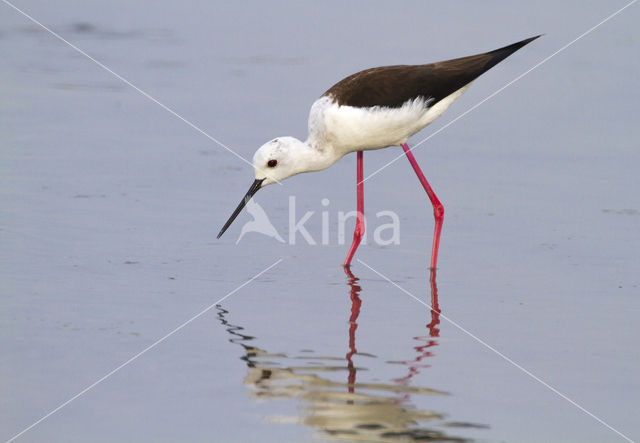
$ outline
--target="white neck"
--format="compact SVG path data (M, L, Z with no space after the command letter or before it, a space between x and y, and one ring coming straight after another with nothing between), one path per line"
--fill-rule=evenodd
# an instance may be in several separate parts
M316 171L326 169L340 159L343 155L336 155L331 145L317 139L310 135L310 137L304 142L300 142L302 146L296 151L296 155L305 166L305 172Z

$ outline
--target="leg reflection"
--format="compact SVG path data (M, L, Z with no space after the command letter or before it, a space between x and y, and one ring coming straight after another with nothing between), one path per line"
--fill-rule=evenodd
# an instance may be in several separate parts
M430 275L431 303L430 316L431 314L431 322L427 326L429 332L429 336L433 338L439 337L439 330L437 327L440 323L440 315L441 311L439 307L438 298L438 292L436 278L436 270L431 268Z
M348 286L350 287L351 313L349 320L349 351L346 355L348 370L348 392L353 394L356 381L357 368L354 365L352 358L357 352L356 345L356 331L358 327L357 321L360 311L362 301L359 296L362 287L356 283L360 280L353 275L349 267L344 266L344 271L348 278Z
M398 384L404 387L409 386L411 379L419 373L422 369L430 367L431 365L423 362L424 359L434 357L433 348L438 345L438 341L436 340L439 336L440 331L438 327L440 323L440 309L438 299L438 292L436 278L436 270L432 268L430 271L430 294L431 302L429 312L431 321L426 326L428 332L428 336L422 336L412 337L417 341L423 342L425 344L413 347L419 355L413 360L402 362L408 366L408 373L405 377L394 379ZM404 392L401 396L404 401L410 398L410 392Z

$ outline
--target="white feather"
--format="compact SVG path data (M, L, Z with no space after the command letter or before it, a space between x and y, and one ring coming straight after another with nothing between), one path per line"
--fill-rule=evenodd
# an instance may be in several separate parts
M466 89L470 85L466 85L438 102L434 106L428 107L432 99L426 100L422 98L408 101L402 106L398 108L380 107L363 108L348 106L339 106L329 97L323 97L319 99L312 105L309 118L309 139L307 143L321 151L330 146L336 155L342 156L350 152L361 150L373 150L405 143L409 137L416 133L433 121L445 111Z

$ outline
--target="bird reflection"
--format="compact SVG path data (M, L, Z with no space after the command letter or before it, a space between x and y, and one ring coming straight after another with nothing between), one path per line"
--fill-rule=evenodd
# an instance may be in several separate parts
M345 357L315 356L311 350L300 351L300 355L290 356L280 353L271 353L254 345L256 337L246 334L244 328L229 322L229 311L217 305L218 319L230 335L230 341L244 348L243 360L249 369L243 382L253 397L264 399L295 398L301 402L301 414L293 419L320 432L323 439L381 442L414 441L465 442L472 440L449 435L435 427L475 426L467 423L445 423L443 413L418 409L409 401L412 395L448 395L442 391L410 385L411 379L425 367L424 359L433 357L433 349L437 344L440 309L438 305L435 273L431 280L431 321L427 324L428 338L414 337L418 341L426 340L425 344L414 348L419 354L414 360L402 362L408 366L408 374L390 384L357 382L358 369L353 360L356 355L372 357L368 354L359 354L356 345L358 319L362 305L362 288L358 279L349 269L345 268L351 304L348 333L348 351ZM346 382L336 381L327 375L347 370Z

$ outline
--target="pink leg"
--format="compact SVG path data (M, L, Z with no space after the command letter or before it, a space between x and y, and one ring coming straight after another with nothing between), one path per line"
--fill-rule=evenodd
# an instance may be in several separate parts
M431 201L434 211L435 225L432 250L431 265L432 270L436 269L439 244L443 221L444 213L444 208L426 179L415 159L408 145L405 142L402 147L417 176Z
M357 214L356 225L352 244L344 263L344 267L349 267L352 259L360 243L365 231L364 214L363 178L363 152L358 150L357 155Z

